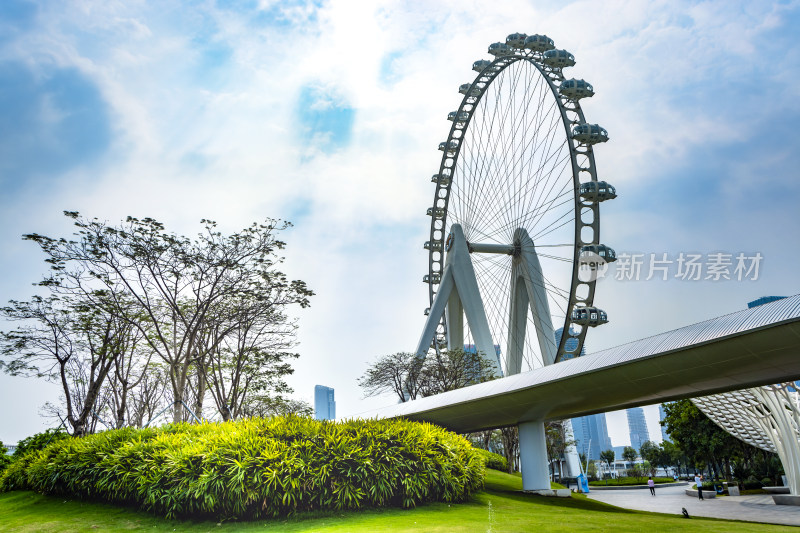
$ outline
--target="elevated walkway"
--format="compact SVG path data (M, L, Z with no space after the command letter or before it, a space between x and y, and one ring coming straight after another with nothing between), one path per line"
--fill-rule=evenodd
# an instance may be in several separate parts
M779 301L734 313L535 370L440 394L363 413L361 417L393 418L398 417L431 422L458 432L467 432L516 425L522 422L561 419L763 385L800 379L800 294Z

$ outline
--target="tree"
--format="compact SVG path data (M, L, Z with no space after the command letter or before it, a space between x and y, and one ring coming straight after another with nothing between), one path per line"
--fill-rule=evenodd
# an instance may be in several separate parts
M609 471L611 470L611 465L616 459L614 450L609 449L601 452L600 455L600 459L607 464Z
M268 395L252 395L242 407L242 411L245 416L270 417L275 416L284 416L290 414L295 414L301 416L313 417L314 411L311 405L304 401L280 396L276 397L271 397Z
M691 465L702 470L707 465L715 477L731 477L730 461L733 457L751 455L750 446L734 437L715 424L707 417L689 400L680 400L664 404L665 415L664 423L673 441L687 456Z
M59 419L63 415L72 428L73 435L82 436L89 431L90 420L97 418L96 409L102 388L117 359L128 349L127 340L131 332L126 321L101 306L92 305L92 300L101 301L107 299L105 295L95 293L90 296L85 294L51 295L47 297L36 296L29 301L12 301L0 311L6 319L20 323L17 327L0 335L0 353L3 357L0 367L11 375L39 376L58 382L61 386L64 403L63 413L58 412ZM44 284L50 290L55 292L56 285Z
M376 362L369 366L358 382L368 397L385 393L394 393L401 402L431 395L494 379L493 365L483 354L457 349L451 350L441 350L429 355L424 359L408 352L401 352L379 357Z
M374 396L386 393L394 393L400 402L417 399L421 394L423 386L420 375L424 363L415 354L407 352L398 352L393 354L379 357L376 362L369 366L363 376L358 379L359 386L364 390L365 396Z
M519 434L517 426L511 426L507 427L501 428L501 434L504 456L508 463L508 473L510 474L516 471L517 461L519 453Z
M8 450L3 444L0 440L0 474L1 476L4 469L12 462L12 458L7 454Z
M590 460L588 463L586 472L589 479L592 480L596 480L598 477L598 471L597 466L594 460Z
M474 384L484 382L495 378L493 364L480 352L465 351L459 348L447 350L439 350L427 357L421 371L420 386L422 395L427 396L461 388Z
M301 280L290 281L276 266L283 260L275 254L286 245L275 236L290 224L274 220L252 225L232 235L224 235L217 230L215 222L202 219L203 231L194 239L167 233L162 224L150 218L140 219L130 217L121 225L113 226L95 219L84 219L76 212L64 212L78 229L75 240L56 239L36 234L22 236L39 245L51 266L51 277L40 283L54 288L58 293L70 295L81 294L95 306L123 319L138 328L152 351L166 364L174 403L173 421L182 421L189 398L190 379L196 378L195 400L202 404L205 385L204 364L219 345L237 326L236 320L215 324L223 328L208 336L212 328L210 324L222 309L237 315L239 302L258 303L257 310L279 320L284 316L281 311L291 305L307 307L312 293Z
M623 460L632 465L635 461L638 455L638 454L634 448L630 446L626 446L623 450L622 455Z
M558 467L559 478L562 477L562 471L561 458L568 447L576 444L572 436L567 434L563 421L553 421L545 423L545 429L546 445L548 456L551 466L555 462ZM555 473L555 468L552 472Z
M640 450L640 455L642 459L647 461L652 464L658 463L659 455L661 451L660 447L655 443L649 440L641 444Z

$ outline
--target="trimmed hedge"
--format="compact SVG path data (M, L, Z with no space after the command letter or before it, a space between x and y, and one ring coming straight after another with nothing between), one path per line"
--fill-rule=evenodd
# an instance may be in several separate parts
M466 439L431 424L392 420L357 420L339 423L317 421L295 416L253 419L225 423L177 424L155 429L122 428L84 437L60 440L44 449L21 456L0 477L0 491L27 489L47 493L135 504L165 516L212 516L218 518L251 518L286 515L301 511L355 509L367 506L394 506L411 507L426 501L463 501L483 486L484 462Z
M479 448L474 449L483 459L485 467L505 472L508 472L508 463L506 458L498 454Z
M647 478L641 477L622 477L624 478L619 478L604 480L589 481L589 486L622 486L643 485L647 485ZM657 484L670 483L674 482L674 478L666 477L656 477L653 481Z

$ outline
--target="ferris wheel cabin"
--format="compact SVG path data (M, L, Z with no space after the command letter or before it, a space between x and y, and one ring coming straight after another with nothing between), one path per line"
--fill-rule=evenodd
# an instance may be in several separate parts
M591 145L603 142L607 142L609 139L608 132L603 128L596 124L580 124L573 129L572 134L573 138L577 141L584 144Z
M594 254L604 259L606 263L610 263L616 261L617 258L616 253L613 249L603 244L593 244L580 247L580 254Z
M439 151L445 151L448 153L454 153L458 148L459 144L458 140L452 139L454 140L442 142L439 145Z
M434 174L431 179L431 182L440 184L443 187L448 187L450 183L450 176L445 174Z
M470 91L471 84L466 83L459 86L459 93L470 96L479 96L481 93L481 89L477 87L473 87Z
M524 48L525 42L527 35L523 33L513 33L508 35L506 39L506 44L510 47L517 49L520 49Z
M487 67L492 64L491 63L491 62L487 60L478 60L473 63L472 68L473 70L477 72L481 72Z
M582 79L579 80L575 78L562 82L559 88L559 93L564 96L572 100L578 100L585 97L590 97L594 95L593 86Z
M613 199L617 197L616 190L613 186L604 181L593 181L589 182L581 183L579 190L579 195L585 200L595 203L597 203Z
M526 36L523 47L532 51L544 52L555 48L554 41L545 35L537 35Z
M543 53L543 62L550 67L559 68L570 67L575 65L575 59L573 55L566 50L558 49L552 49Z
M573 310L571 314L571 319L573 323L584 326L595 327L607 323L608 321L607 313L599 308L593 307L580 307Z
M469 118L470 114L466 111L456 112L458 111L453 111L448 113L447 120L453 121L461 123L466 122Z
M500 42L496 42L489 45L487 52L497 57L504 57L512 54L513 52L512 48L505 43Z

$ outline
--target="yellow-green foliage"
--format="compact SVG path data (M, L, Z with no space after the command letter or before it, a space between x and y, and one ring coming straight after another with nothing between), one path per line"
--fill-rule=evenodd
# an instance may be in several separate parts
M508 463L506 458L498 454L484 450L476 447L475 450L482 458L486 467L504 472L508 472Z
M134 503L168 517L198 515L226 518L276 516L317 509L355 509L365 506L393 506L412 507L424 501L462 501L483 485L484 462L466 439L431 424L395 420L324 422L293 416L264 419L251 419L228 423L178 424L156 429L125 429L108 431L78 439L69 438L17 459L0 477L0 490L31 489L45 493L97 498L110 501Z

